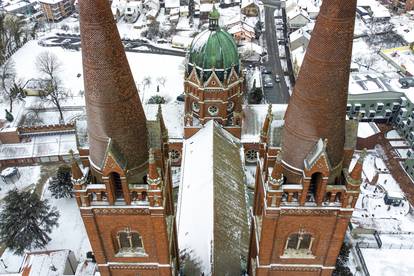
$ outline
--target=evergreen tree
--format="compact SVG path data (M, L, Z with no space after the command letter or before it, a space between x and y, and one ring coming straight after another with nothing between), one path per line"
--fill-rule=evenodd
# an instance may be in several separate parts
M347 265L349 259L350 245L344 243L341 248L340 253L337 259L336 265L332 275L335 276L351 276L353 275L348 266Z
M56 177L53 177L49 184L49 189L51 192L53 197L58 199L59 198L66 198L70 197L71 198L73 197L72 190L73 188L71 180L71 169L68 165L64 165L59 167Z
M25 250L30 250L34 248L42 248L51 240L49 236L53 227L58 225L59 212L55 208L51 208L47 200L42 201L36 193L29 191L24 191L20 192L16 189L9 191L4 200L4 207L0 214L0 242L18 254L23 254Z

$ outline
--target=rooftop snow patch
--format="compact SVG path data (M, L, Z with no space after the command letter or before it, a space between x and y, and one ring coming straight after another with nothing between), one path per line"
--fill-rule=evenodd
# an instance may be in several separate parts
M268 109L268 105L247 105L243 107L244 117L242 127L242 143L254 143L259 142L260 138L260 133L262 129L263 123L267 114ZM272 104L272 111L273 119L270 131L270 140L271 145L277 146L280 144L281 134L281 129L284 123L284 116L287 106L286 104Z
M379 128L378 127L375 123L371 122L359 122L358 131L358 137L363 138L367 138L372 136L380 132Z
M245 183L240 142L215 122L209 121L201 130L192 137L185 141L183 150L182 173L177 215L178 235L179 246L183 253L185 273L189 275L238 275L242 272L241 260L245 258L247 253L248 239L247 211L246 202Z

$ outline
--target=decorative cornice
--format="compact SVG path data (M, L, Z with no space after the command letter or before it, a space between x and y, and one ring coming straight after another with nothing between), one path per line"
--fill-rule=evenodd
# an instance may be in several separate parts
M330 210L326 210L316 209L317 210L311 209L298 208L296 209L281 209L280 211L280 215L302 216L335 216L337 215L337 211Z
M92 210L95 215L110 215L114 214L123 215L148 215L150 214L150 210L147 208L97 208Z

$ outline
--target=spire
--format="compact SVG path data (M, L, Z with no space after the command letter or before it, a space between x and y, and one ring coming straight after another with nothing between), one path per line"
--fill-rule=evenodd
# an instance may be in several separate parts
M357 0L325 0L322 5L295 87L286 112L282 149L284 153L284 161L289 165L300 169L304 169L304 159L320 138L327 138L330 142L327 147L328 157L333 168L337 167L342 162L345 139L345 124L348 87L356 6Z
M276 157L276 160L274 166L271 176L273 179L278 180L282 178L283 178L283 173L282 175L283 170L281 162L281 154L280 151Z
M262 142L266 142L267 140L269 129L269 128L271 124L273 119L272 110L272 104L269 104L268 107L268 111L264 121L261 133L261 138Z
M165 138L167 143L168 137L168 131L165 125L165 124L162 113L162 108L160 103L158 106L157 117L158 122L159 120L162 136L164 140Z
M209 20L209 30L213 30L211 31L217 30L219 26L218 22L220 17L220 13L219 12L215 6L215 1L213 0L213 7L208 16Z
M362 177L363 163L366 156L366 149L364 149L361 153L359 158L358 158L357 162L354 167L350 174L350 176L353 180L357 181L361 181Z
M156 180L160 177L159 176L156 163L155 160L153 149L151 148L149 152L149 163L148 176L148 180Z
M145 170L148 155L148 134L145 115L138 94L117 28L113 18L108 0L79 0L82 55L89 140L90 160L95 166L102 168L109 137L119 145L120 154L126 159L129 170L139 169Z
M82 179L84 175L83 174L79 166L74 157L74 153L73 150L70 150L69 152L71 155L71 160L72 158L71 165L71 171L72 179L77 180Z

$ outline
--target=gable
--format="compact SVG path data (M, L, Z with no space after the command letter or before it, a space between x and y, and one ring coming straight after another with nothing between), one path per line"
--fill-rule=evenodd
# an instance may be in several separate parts
M222 83L221 82L218 78L215 72L213 71L209 78L206 82L205 88L206 87L222 87Z

